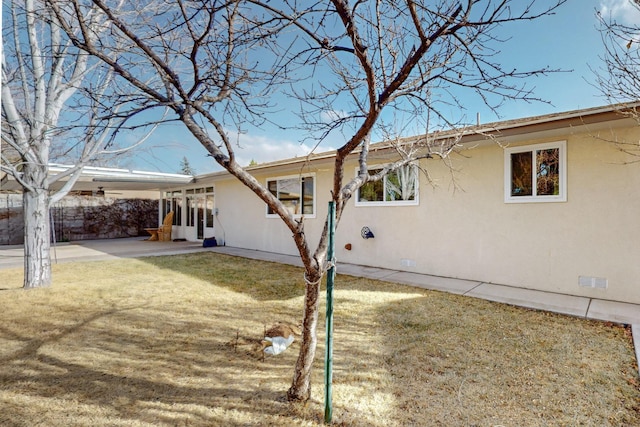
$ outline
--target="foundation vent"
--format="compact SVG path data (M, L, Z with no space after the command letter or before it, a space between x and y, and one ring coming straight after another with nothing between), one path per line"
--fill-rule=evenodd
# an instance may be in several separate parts
M605 289L608 287L608 279L604 278L593 277L585 276L579 276L579 286L584 287L592 288Z
M415 267L416 265L416 261L411 259L401 259L401 265L404 267Z

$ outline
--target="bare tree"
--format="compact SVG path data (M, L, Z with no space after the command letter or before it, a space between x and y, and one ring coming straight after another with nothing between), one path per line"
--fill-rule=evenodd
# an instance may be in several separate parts
M3 33L2 66L2 149L0 153L0 170L3 175L11 175L23 188L25 273L24 288L50 286L51 280L49 206L65 196L77 180L84 166L103 155L113 155L126 151L126 147L117 146L114 129L123 124L123 118L118 116L119 105L105 105L100 99L110 91L115 72L73 46L66 34L59 25L42 0L6 1L3 10L7 12ZM107 29L108 21L94 8L86 14L84 22L92 31L92 36L95 40ZM57 174L50 174L48 164L57 157L70 161L75 166ZM53 192L49 190L55 181L66 181L60 190Z
M228 129L242 129L242 123L259 123L274 119L275 108L268 101L272 92L300 103L300 123L319 141L337 130L346 135L346 142L336 151L331 198L336 204L338 222L347 202L361 186L378 180L422 158L447 155L456 147L456 137L436 147L425 138L397 139L387 145L398 150L397 160L369 174L368 159L371 136L403 126L393 119L413 121L428 116L452 125L460 119L450 118L438 107L464 104L459 91L479 97L495 109L506 99L535 100L523 79L551 71L546 68L520 71L495 62L498 27L537 18L551 13L565 1L559 0L539 6L535 1L404 1L381 0L370 2L337 0L308 2L244 0L149 2L117 9L107 0L47 1L76 47L101 60L120 76L124 90L138 94L134 109L168 108L219 164L250 189L279 216L291 232L302 261L306 283L302 342L288 399L307 400L310 396L310 375L315 353L321 279L327 267L327 227L317 242L310 242L305 233L305 220L294 216L273 193L236 162L234 141L230 139ZM95 41L84 22L86 8L99 6L114 28L108 36ZM353 155L360 161L357 177L345 177L345 162ZM63 7L71 2L73 10Z
M600 34L603 42L604 51L601 69L592 69L596 77L595 85L609 103L618 105L620 113L632 118L640 124L640 110L635 106L640 99L640 24L632 19L627 21L630 16L640 17L640 0L626 0L626 6L624 15L617 18L606 12L598 12ZM640 141L618 141L613 141L622 151L640 157Z

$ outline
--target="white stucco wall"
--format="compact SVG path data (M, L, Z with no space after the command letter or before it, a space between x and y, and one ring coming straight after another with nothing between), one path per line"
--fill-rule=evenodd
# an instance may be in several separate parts
M224 180L215 183L215 202L218 209L218 219L224 229L225 241L228 246L261 250L271 252L287 254L297 254L297 250L293 241L291 232L279 218L266 217L266 205L252 192L236 180ZM316 213L315 218L305 218L305 232L312 243L318 240L326 220L328 199L316 200ZM326 195L329 184L326 174L316 173L313 169L309 171L316 174L316 195ZM256 178L264 184L269 179L292 175L292 171L284 172L271 172L256 174ZM217 230L216 234L221 236L221 230Z
M430 161L426 164L432 177L436 178L436 188L421 178L420 205L415 207L350 207L341 224L337 239L339 259L346 262L517 286L569 294L640 303L640 163L626 164L630 159L609 143L600 141L588 134L564 136L567 142L568 172L567 180L568 202L504 204L504 150L495 144L467 151L468 158L455 157L453 173L440 162ZM578 285L578 276L605 278L609 281L606 289L585 288ZM369 226L375 234L375 239L364 240L358 236L363 225ZM553 139L524 141L522 145L559 140ZM352 251L344 250L345 243L352 243Z
M432 185L422 175L420 179L420 202L418 206L355 206L351 200L339 225L336 241L338 261L523 287L628 302L640 303L640 163L626 164L631 158L594 135L567 130L564 136L519 141L515 146L563 140L567 141L567 202L508 204L504 202L504 151L498 144L488 143L466 151L463 156L453 156L453 170L437 159L424 162L434 180ZM278 218L266 218L265 205L245 187L230 178L215 181L216 203L226 245L289 254L297 254L290 232ZM330 168L323 166L304 170L316 173L316 218L306 218L306 233L312 245L316 243L325 221L331 177ZM578 276L605 278L608 282L606 290L578 286ZM619 139L640 140L640 132L636 129L616 132ZM292 174L290 170L278 172L269 171L256 176L259 180ZM359 236L362 226L370 227L376 238L365 240ZM354 171L354 164L346 168L347 173ZM223 238L221 230L216 229L216 235ZM351 244L352 250L344 249L347 243Z

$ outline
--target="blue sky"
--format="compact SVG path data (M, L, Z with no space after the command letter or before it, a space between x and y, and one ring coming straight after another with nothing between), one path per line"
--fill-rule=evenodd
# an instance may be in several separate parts
M500 109L497 115L475 99L469 101L465 114L468 121L474 121L478 112L483 123L605 105L606 101L593 85L595 79L591 69L601 68L602 42L597 27L596 11L613 16L628 23L640 23L640 17L628 4L628 0L570 0L553 15L529 22L524 22L504 27L504 36L510 40L499 47L506 61L521 70L548 67L567 71L534 78L528 84L535 88L534 95L549 102L546 103L509 102ZM149 140L145 154L136 156L128 166L144 170L155 170L172 173L178 172L181 159L185 156L197 173L205 173L220 169L202 146L184 130L180 123L165 125ZM311 143L302 143L303 135L292 131L278 131L272 128L265 127L261 129L252 129L241 135L232 135L240 143L236 153L241 164L247 164L252 160L261 162L306 155L311 148ZM319 151L335 148L341 141L341 136L335 135L323 144Z

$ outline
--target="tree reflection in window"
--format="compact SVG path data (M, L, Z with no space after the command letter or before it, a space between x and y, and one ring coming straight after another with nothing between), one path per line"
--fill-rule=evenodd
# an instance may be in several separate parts
M536 156L537 172L536 176L537 188L536 195L559 195L559 149L547 149L537 151Z
M521 153L515 153L511 154L511 196L532 196L532 152L523 152Z
M535 150L511 153L510 157L511 165L511 197L532 196L556 196L560 194L560 148L550 148L548 149ZM535 156L535 172L533 168L534 158Z
M414 166L410 165L406 165L387 175L386 179L387 199L389 201L404 200L402 201L415 200L416 180L417 175Z
M417 168L413 165L405 165L386 175L383 179L378 181L368 182L359 189L357 201L362 204L371 203L379 203L394 202L398 203L409 202L414 205L417 200ZM370 175L374 175L382 170L382 168L374 168L369 170Z
M361 202L369 202L384 201L384 186L383 179L379 181L371 181L364 184L359 190L359 196L358 200ZM382 170L380 169L373 169L369 171L370 175L376 174Z

